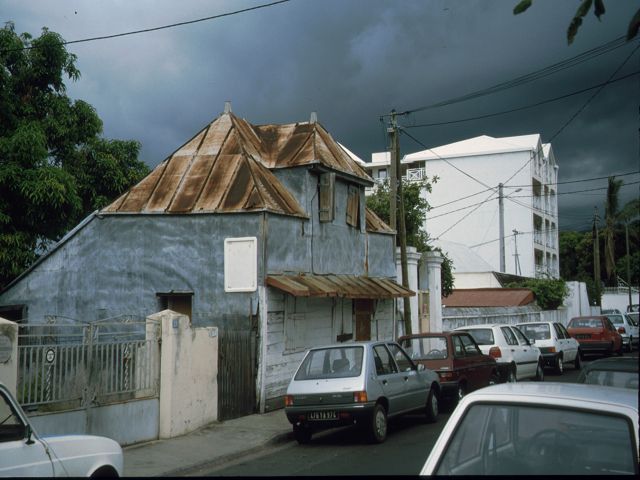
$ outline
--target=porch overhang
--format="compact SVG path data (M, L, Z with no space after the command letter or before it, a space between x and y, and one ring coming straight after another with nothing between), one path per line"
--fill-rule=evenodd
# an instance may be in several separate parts
M301 274L293 275L281 274L267 276L266 281L267 285L281 290L296 297L339 297L355 299L388 299L415 296L415 292L404 287L389 279L365 276L351 275L329 275Z

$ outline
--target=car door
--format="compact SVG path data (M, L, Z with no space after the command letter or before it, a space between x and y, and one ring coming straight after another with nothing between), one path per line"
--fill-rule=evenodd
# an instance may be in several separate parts
M399 374L397 366L390 352L384 344L378 344L373 347L373 354L377 378L381 385L385 396L388 400L389 406L388 414L392 415L405 409L406 399L406 395L405 381L403 376Z
M399 371L399 375L403 378L405 389L405 398L403 401L403 409L415 409L425 406L428 392L428 387L424 380L418 373L416 364L410 358L396 343L388 343L387 346L393 357L397 365Z
M52 463L42 442L33 435L28 439L27 425L26 420L20 414L17 407L11 402L6 391L0 389L0 477L15 477L19 476L42 477L49 477L54 476Z
M579 344L576 339L571 336L564 325L558 322L558 325L564 336L565 346L567 353L565 353L565 361L574 361L578 352Z
M522 356L522 350L518 341L515 335L509 326L500 326L500 330L503 336L506 343L506 350L509 350L502 355L506 359L516 364L516 368L518 377L523 373L520 365L523 361Z
M571 354L569 351L569 346L566 341L565 336L563 332L560 327L560 324L556 322L552 322L554 334L557 340L558 349L563 353L563 362L567 363L574 359L571 358Z
M523 373L522 377L531 377L535 376L538 362L538 348L533 348L528 340L520 330L516 326L511 326L510 328L516 337L519 344L520 354L520 358L518 368Z
M481 351L469 333L461 333L459 337L464 348L465 356L465 365L469 383L470 389L475 390L488 385L491 375L491 365Z
M614 346L613 351L616 352L621 350L622 346L622 338L613 324L606 316L603 320L605 324L605 329L607 336L607 340L613 342Z

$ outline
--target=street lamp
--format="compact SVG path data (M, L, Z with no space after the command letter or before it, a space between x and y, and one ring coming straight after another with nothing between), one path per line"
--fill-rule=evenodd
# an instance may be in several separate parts
M499 201L499 225L500 243L499 241L500 249L500 272L504 274L506 270L505 257L505 245L504 222L504 204L503 199L505 198L503 194L503 185L501 182L498 187ZM523 188L518 188L513 192L505 197L515 193L520 192Z

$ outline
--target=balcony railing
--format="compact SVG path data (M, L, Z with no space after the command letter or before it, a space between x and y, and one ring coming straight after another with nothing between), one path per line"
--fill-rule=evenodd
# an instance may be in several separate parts
M402 177L404 181L405 180L410 182L415 181L420 181L426 177L426 169L424 168L415 168L413 169L407 169L406 173L407 174Z

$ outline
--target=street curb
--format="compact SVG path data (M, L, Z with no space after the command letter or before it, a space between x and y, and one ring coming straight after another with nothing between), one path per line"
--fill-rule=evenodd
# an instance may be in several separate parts
M292 432L285 432L276 434L262 444L240 452L230 453L219 457L215 459L194 464L190 466L180 468L157 474L156 476L181 476L199 469L214 467L228 462L231 460L236 460L259 452L268 448L269 446L288 442L293 440Z

